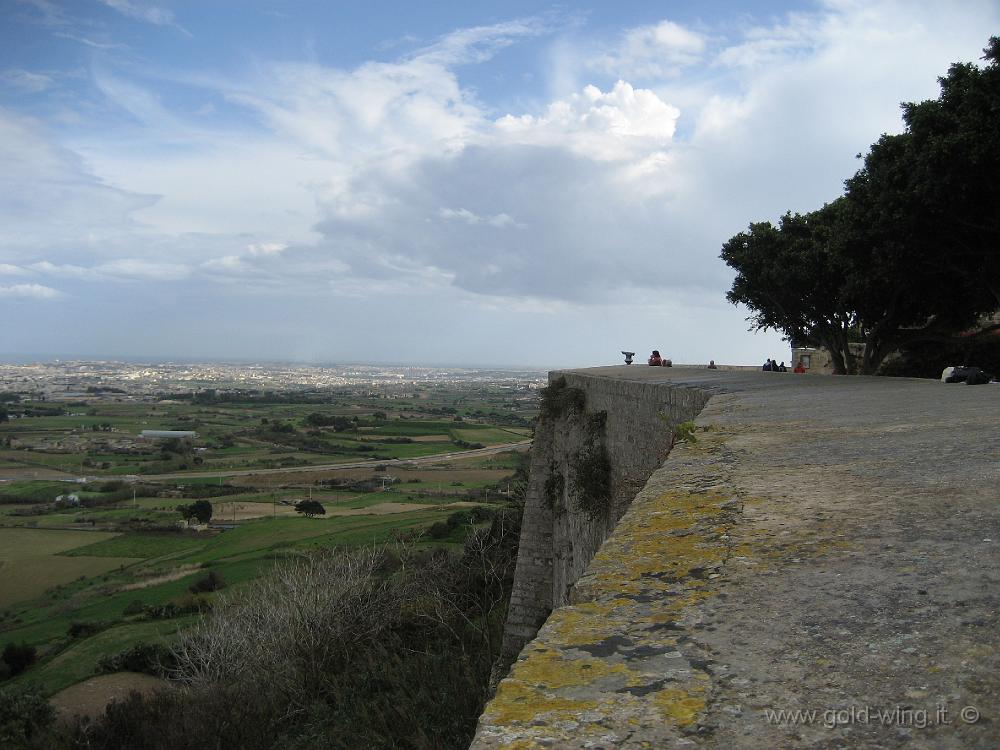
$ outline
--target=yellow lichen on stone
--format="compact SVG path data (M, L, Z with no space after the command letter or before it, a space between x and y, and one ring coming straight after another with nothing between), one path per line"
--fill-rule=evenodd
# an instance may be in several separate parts
M675 578L685 577L692 569L723 560L723 549L719 537L728 529L715 523L703 529L706 522L722 513L721 505L728 501L728 497L717 492L699 493L671 491L662 494L651 504L650 513L636 513L625 517L616 531L613 543L605 545L594 558L593 566L599 570L610 568L616 569L611 578L620 582L623 578L630 580L653 573L669 573ZM689 534L678 533L690 530Z
M619 633L621 626L610 617L616 606L612 603L604 604L593 602L588 602L577 605L562 608L553 612L546 624L547 632L553 636L553 641L561 645L577 645L595 643ZM628 599L616 599L622 606L631 603Z
M515 679L507 679L500 683L496 696L488 706L484 714L485 721L498 726L508 726L516 723L524 724L544 718L554 721L570 719L574 720L582 712L595 709L598 705L598 701L567 698L552 695L526 685Z
M511 679L522 683L527 686L555 689L573 686L583 686L602 678L614 675L620 675L627 678L634 677L625 665L587 656L568 658L559 650L549 648L535 651L527 658L516 663L511 673Z
M519 739L504 743L501 746L506 750L535 750L541 746L539 743L532 739Z
M656 692L653 696L653 701L656 706L672 724L678 727L687 727L696 721L699 714L705 709L704 688L700 686L696 686L689 691L679 688L666 688Z

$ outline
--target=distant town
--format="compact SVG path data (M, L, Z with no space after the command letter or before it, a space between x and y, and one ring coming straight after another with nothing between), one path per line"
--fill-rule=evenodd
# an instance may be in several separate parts
M117 401L148 400L212 389L223 390L232 389L302 393L354 386L369 396L397 396L407 392L416 384L445 385L463 383L523 389L541 387L545 381L545 373L540 371L352 364L326 365L198 363L141 363L110 360L56 360L27 364L0 364L0 391L13 392L48 401L73 401L85 398Z

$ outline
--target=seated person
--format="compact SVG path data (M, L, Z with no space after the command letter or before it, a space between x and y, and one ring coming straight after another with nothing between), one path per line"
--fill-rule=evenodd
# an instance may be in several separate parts
M672 367L672 360L668 358L663 358L662 361L662 366L667 367Z
M792 372L802 374L806 372L806 368L804 366L802 361L800 360L796 365Z
M716 364L715 364L714 360L710 360L709 365L708 363L707 369L718 369Z
M662 359L660 354L658 350L653 350L651 355L648 360L648 366L662 366Z
M786 372L789 370L788 369L784 362L782 361L779 366L778 365L777 371L782 372Z

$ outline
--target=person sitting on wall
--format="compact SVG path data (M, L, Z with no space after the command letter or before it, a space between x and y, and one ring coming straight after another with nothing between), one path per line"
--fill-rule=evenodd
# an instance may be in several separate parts
M714 360L710 360L709 365L708 363L707 369L718 369L716 363L715 365Z
M788 372L788 369L784 362L782 361L778 367L779 368L777 368L779 372Z
M767 372L772 371L772 362L769 357L765 362L762 367L762 371Z
M794 373L803 374L806 372L806 368L804 366L802 361L800 360L796 365L793 371Z
M648 366L662 366L662 361L661 356L658 350L653 350L651 355L648 360Z
M665 367L672 367L672 360L668 358L664 358L662 361L662 366Z

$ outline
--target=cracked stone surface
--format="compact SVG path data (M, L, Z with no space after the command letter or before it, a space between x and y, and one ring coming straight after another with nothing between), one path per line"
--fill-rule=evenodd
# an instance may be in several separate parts
M918 380L632 367L573 370L579 376L703 388L713 394L697 420L696 442L679 444L653 475L573 588L569 605L556 609L522 653L481 719L473 748L680 747L743 748L995 748L1000 740L1000 385L969 386Z

